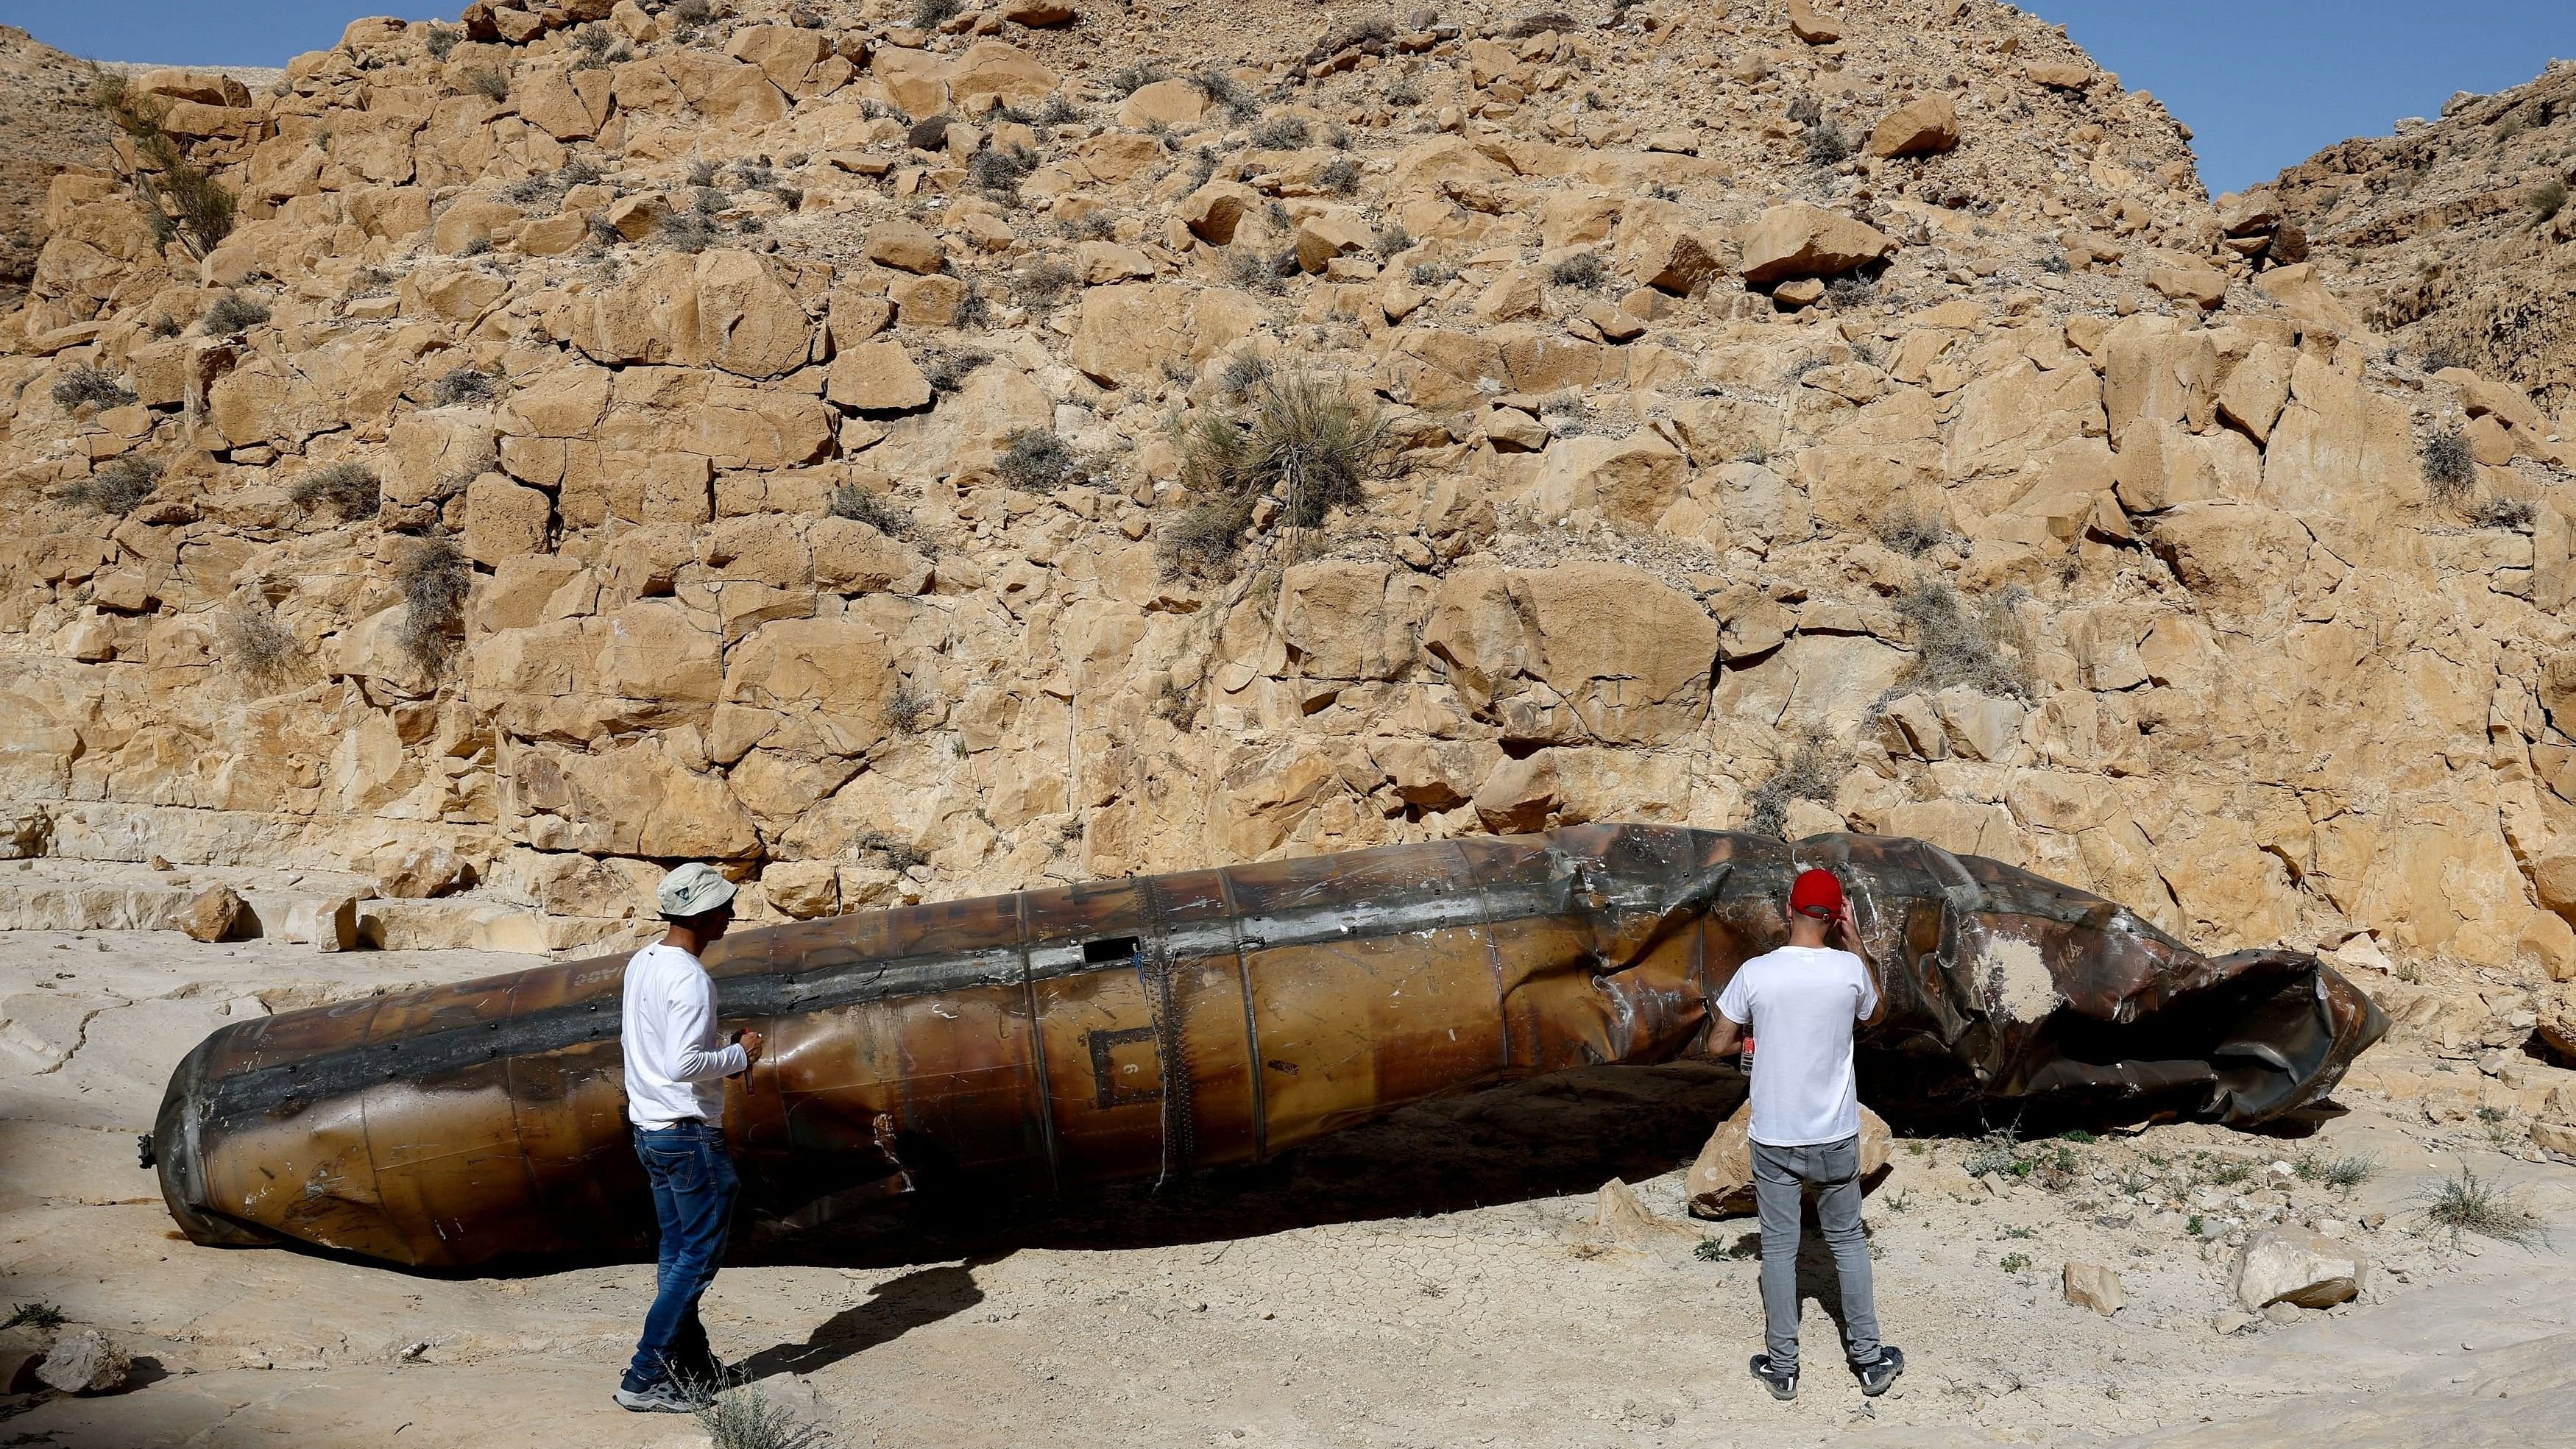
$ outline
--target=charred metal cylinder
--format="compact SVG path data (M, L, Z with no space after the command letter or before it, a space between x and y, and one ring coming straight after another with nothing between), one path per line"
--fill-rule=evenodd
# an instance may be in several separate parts
M1031 1193L1257 1161L1427 1097L1582 1065L1671 1061L1705 1040L1710 1003L1739 964L1783 941L1782 901L1796 869L1822 865L1842 875L1889 1006L1860 1044L1863 1096L1891 1116L2046 1098L2083 1105L2144 1099L2213 1121L2250 1124L2315 1101L2386 1025L2369 999L2311 956L2269 950L2204 958L2116 905L2001 864L1902 839L1834 834L1791 845L1746 835L1634 824L1398 846L872 912L736 933L708 953L724 1027L762 1030L770 1045L753 1073L728 1083L727 1127L752 1206L790 1225L822 1221L918 1181ZM297 1242L423 1268L626 1250L650 1237L650 1207L624 1122L619 1040L622 955L248 1021L215 1032L174 1073L153 1134L161 1185L174 1218L200 1244Z

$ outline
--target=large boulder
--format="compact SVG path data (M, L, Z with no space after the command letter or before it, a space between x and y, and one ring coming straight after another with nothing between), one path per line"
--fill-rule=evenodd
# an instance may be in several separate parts
M1763 285L1800 277L1829 278L1847 273L1887 257L1896 248L1894 240L1858 220L1802 201L1770 208L1744 231L1741 246L1741 270L1748 285Z
M123 1386L131 1369L131 1356L98 1329L86 1328L66 1332L57 1337L34 1374L38 1381L48 1387L70 1394L91 1394L108 1392Z
M1542 569L1469 568L1447 576L1435 597L1422 636L1424 649L1447 666L1448 679L1473 717L1500 726L1508 738L1582 745L1663 743L1684 737L1706 720L1719 628L1696 599L1642 570L1618 562L1573 561Z
M1685 1199L1693 1216L1711 1218L1746 1216L1755 1210L1749 1134L1752 1106L1749 1100L1711 1134L1686 1175ZM1859 1164L1864 1187L1873 1185L1887 1167L1892 1145L1892 1132L1885 1121L1865 1106L1860 1109Z
M1882 158L1943 152L1955 148L1961 140L1955 104L1947 94L1934 94L1909 104L1889 114L1873 129L1866 146L1868 153Z
M2337 1240L2304 1231L2273 1229L2256 1234L2241 1250L2233 1269L2230 1284L2239 1304L2250 1313L2283 1301L2314 1310L2354 1299L2367 1285L2370 1264L2364 1256Z
M237 939L246 934L253 918L250 906L229 886L217 885L205 889L189 901L179 920L179 928L193 940L210 943Z

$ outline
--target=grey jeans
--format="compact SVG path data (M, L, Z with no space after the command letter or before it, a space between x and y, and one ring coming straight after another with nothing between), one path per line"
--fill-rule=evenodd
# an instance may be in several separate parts
M1765 1310L1767 1348L1773 1368L1793 1371L1798 1367L1800 1307L1796 1265L1800 1247L1802 1184L1815 1185L1820 1232L1831 1250L1838 1272L1849 1359L1855 1364L1875 1363L1881 1351L1869 1256L1862 1226L1857 1137L1835 1142L1784 1148L1751 1142L1752 1172L1761 1233L1761 1292Z

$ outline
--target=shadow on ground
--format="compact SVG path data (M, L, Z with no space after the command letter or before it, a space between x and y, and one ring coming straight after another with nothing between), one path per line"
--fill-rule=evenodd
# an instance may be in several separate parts
M1115 1250L1218 1241L1332 1223L1435 1214L1591 1191L1613 1176L1637 1182L1683 1167L1744 1097L1744 1079L1729 1066L1685 1064L1589 1069L1424 1103L1306 1146L1260 1167L1204 1170L1161 1185L1124 1185L1050 1199L1012 1200L930 1191L913 1203L865 1218L792 1232L759 1232L737 1250L736 1262L880 1267L999 1256L1022 1247Z

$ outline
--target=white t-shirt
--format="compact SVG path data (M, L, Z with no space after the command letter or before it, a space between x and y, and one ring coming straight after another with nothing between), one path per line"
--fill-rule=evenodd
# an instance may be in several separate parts
M711 980L696 956L676 947L655 942L631 957L623 982L622 1023L625 1085L630 1123L640 1128L661 1129L690 1116L721 1126L724 1095L722 1078L744 1070L748 1060L740 1044L721 1044L717 1033Z
M1858 1134L1859 1120L1852 1047L1855 1023L1875 1011L1879 998L1863 961L1852 953L1834 948L1784 947L1744 963L1721 994L1716 1007L1731 1023L1750 1028L1756 1044L1752 1069L1750 1138L1767 1146L1796 1147L1837 1141Z

